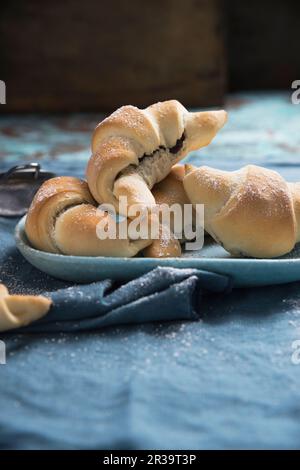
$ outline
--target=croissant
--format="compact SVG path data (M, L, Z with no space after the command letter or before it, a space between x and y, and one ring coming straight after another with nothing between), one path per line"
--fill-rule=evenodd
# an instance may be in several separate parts
M167 177L153 187L152 192L157 205L166 204L171 207L174 204L178 204L183 208L185 204L189 204L190 202L184 188L183 184L183 180L185 176L185 165L174 165L171 170Z
M156 184L153 188L152 193L158 206L165 205L170 207L174 204L179 204L182 209L183 209L184 204L189 202L183 186L183 178L185 174L185 168L181 165L175 165L165 179ZM153 242L150 246L146 247L143 251L144 256L157 258L166 257L181 257L181 248L179 240L173 235L174 227L174 217L173 213L170 213L170 223L167 225L159 225L159 238Z
M46 181L40 188L36 194L29 209L26 220L25 229L27 237L34 248L47 252L83 256L94 256L131 257L136 255L141 250L151 243L151 239L143 239L131 240L129 236L125 239L115 238L100 239L97 235L97 223L108 221L111 215L99 209L90 193L86 182L74 177L57 177Z
M196 112L188 112L177 100L155 103L143 110L132 106L123 106L101 122L94 131L92 142L92 155L88 163L86 174L89 187L94 198L100 203L110 203L122 214L126 215L127 207L123 210L119 205L120 196L126 196L128 206L137 204L149 207L155 204L155 199L151 191L155 183L159 182L167 176L173 165L187 155L187 153L209 144L218 131L226 123L227 115L225 111Z
M204 204L205 228L214 239L233 255L241 255L260 258L271 258L283 255L291 251L300 239L300 183L288 183L275 171L252 165L247 166L237 171L230 172L222 171L207 167L201 167L195 170L187 165L183 183L190 201L194 204Z
M158 206L166 205L170 208L175 205L179 205L181 209L181 226L183 230L185 229L184 218L185 205L190 203L189 199L186 193L183 185L183 181L185 174L185 166L181 165L174 165L167 177L153 187L152 193ZM160 225L159 232L159 239L152 242L152 244L143 250L144 255L148 257L177 257L181 256L181 248L180 243L185 242L184 230L182 234L176 234L177 238L174 235L175 224L174 213L170 210L170 223L167 225ZM195 223L194 212L192 214L192 223ZM159 221L163 222L162 217Z
M156 258L177 257L181 257L181 247L179 241L175 237L173 233L170 228L166 225L160 224L159 229L158 238L155 240L148 246L143 250L143 254L145 257Z
M49 310L52 301L46 298L47 297L39 296L10 295L6 287L2 284L0 284L0 331L5 331L27 325L32 322L37 320L44 316Z
M185 205L190 204L190 202L183 185L183 181L185 174L185 166L181 165L176 165L172 167L170 172L166 178L154 186L152 192L155 199L157 205L162 205L164 204L171 207L175 204L180 206L182 215L182 228L184 229L185 222L184 217ZM170 214L170 230L174 233L175 228L174 225L174 215L172 211ZM182 237L179 238L180 242L185 242L184 234L183 232ZM193 218L192 223L196 222L195 221L194 212L192 215Z

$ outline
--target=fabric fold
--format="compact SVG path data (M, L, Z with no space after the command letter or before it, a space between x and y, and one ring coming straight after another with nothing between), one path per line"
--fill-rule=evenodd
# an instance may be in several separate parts
M229 277L210 272L193 269L179 269L159 267L150 272L119 287L114 287L113 281L107 280L86 285L77 285L52 292L43 292L44 295L51 298L53 305L48 315L25 328L21 331L34 332L61 332L91 330L118 324L143 323L157 321L192 320L197 320L200 315L199 307L202 294L206 291L225 292L230 289L231 283Z

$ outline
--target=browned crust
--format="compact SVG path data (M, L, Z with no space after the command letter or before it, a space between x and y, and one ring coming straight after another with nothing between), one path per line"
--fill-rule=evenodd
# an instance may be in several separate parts
M10 295L6 288L3 284L0 284L0 331L5 331L27 325L32 322L42 317L48 313L52 302L48 298L41 296L19 295Z
M292 197L288 185L282 177L274 171L252 165L235 172L224 172L206 167L202 167L187 175L183 183L192 203L205 203L205 229L230 252L235 255L243 255L261 258L270 258L280 256L292 250L296 241L296 224Z
M159 183L154 186L152 193L154 197L157 204L166 204L170 206L173 204L178 203L181 205L188 204L189 200L183 186L183 179L185 175L185 171L184 166L180 165L175 165L167 177Z
M172 165L184 157L189 151L208 144L226 121L226 113L221 111L190 113L176 99L160 103L156 103L143 110L130 106L123 106L99 124L95 130L92 140L92 155L87 167L86 175L91 192L99 204L103 202L113 204L118 211L118 198L124 193L129 199L131 204L139 204L144 201L145 206L151 205L151 187L143 186L142 191L135 192L134 183L129 189L125 179L124 189L118 180L118 194L114 194L114 183L124 169L131 165L135 166L139 165L139 159L145 155L150 155L159 148L169 148L175 145L177 141L185 135L184 145L180 151L175 161L170 162L170 167L162 170L156 180L157 183L166 176L171 169Z

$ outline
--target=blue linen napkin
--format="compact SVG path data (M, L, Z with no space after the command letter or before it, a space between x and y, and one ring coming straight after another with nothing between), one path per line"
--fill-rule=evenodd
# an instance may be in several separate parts
M201 270L165 268L158 267L150 272L112 291L113 282L109 280L83 285L78 285L56 291L52 293L43 293L52 299L53 305L48 315L25 329L31 332L89 330L118 324L141 323L156 321L184 320L197 320L199 316L199 303L204 290L222 292L230 289L230 279L225 276Z
M157 268L139 278L120 286L109 280L82 285L72 285L58 281L38 271L21 258L15 246L12 233L16 220L0 219L0 234L2 242L0 250L0 280L17 293L21 288L21 293L38 293L51 298L53 302L50 312L42 319L20 330L31 332L46 332L90 330L117 324L140 323L155 321L185 320L195 320L199 318L199 306L203 290L222 292L230 289L230 279L226 276L205 271L190 269ZM38 283L38 292L36 292L36 283Z

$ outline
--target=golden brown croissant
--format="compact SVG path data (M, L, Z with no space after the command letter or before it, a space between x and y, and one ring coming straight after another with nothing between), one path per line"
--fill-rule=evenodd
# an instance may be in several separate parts
M174 165L167 177L153 187L152 191L156 204L159 206L165 205L171 208L177 205L181 208L181 226L183 231L181 235L179 232L175 238L174 233L175 218L172 209L170 212L170 223L166 225L160 225L160 235L159 239L155 241L143 251L144 255L148 257L179 257L181 254L181 248L180 243L186 241L184 229L185 229L185 221L184 217L185 211L185 205L190 204L190 201L186 193L183 185L183 181L185 174L185 165ZM194 212L192 214L192 226L195 221ZM162 217L160 217L160 221L163 222ZM189 165L191 169L193 167Z
M184 188L183 184L183 180L185 176L185 165L174 165L171 170L167 177L153 187L152 191L156 204L160 205L162 204L166 204L171 207L174 204L178 204L183 208L185 204L189 204L190 202Z
M291 251L296 243L300 240L300 183L287 183L277 172L253 165L249 165L237 171L229 172L206 167L195 169L186 168L187 174L184 179L184 186L189 198L193 204L204 204L205 222L205 228L215 240L221 244L229 252L235 255L242 255L260 258L269 258L281 256Z
M156 204L160 206L163 205L170 207L175 204L179 204L183 215L184 211L184 204L190 203L183 187L183 178L185 174L185 167L181 165L174 165L167 177L153 187L152 193L154 197ZM173 233L174 231L174 216L173 212L170 212L170 223L167 225L160 225L159 239L155 241L143 251L145 257L177 257L181 256L181 248L180 244L183 240L182 238L176 239ZM162 221L162 217L160 217L160 221Z
M68 255L95 256L131 257L136 255L139 251L149 245L152 241L143 239L131 240L129 236L125 239L115 238L99 239L96 232L97 225L100 221L104 222L110 218L109 214L99 209L89 191L87 183L77 178L71 177L58 177L46 181L40 188L34 198L26 218L25 232L33 247L43 251Z
M226 111L197 112L193 113L189 112L176 100L172 100L155 104L143 110L132 106L123 106L99 124L94 133L92 141L92 154L87 167L87 180L92 194L99 203L108 203L113 204L117 211L124 214L123 210L119 206L119 200L121 196L126 196L128 205L138 204L149 207L156 203L150 190L157 183L167 176L173 165L184 157L191 151L209 144L218 131L224 124L227 118Z
M185 174L185 166L181 165L174 165L171 170L167 177L159 183L154 186L152 193L155 199L157 205L162 205L164 204L171 207L175 204L180 206L182 215L182 227L184 231L185 226L185 221L184 217L185 205L191 204L190 202L183 185L183 181ZM170 229L174 234L174 214L171 210L170 215ZM178 237L180 242L185 242L184 232L183 232L182 237ZM192 226L195 221L194 213L193 212ZM193 167L190 165L191 169Z
M156 258L177 257L181 257L181 248L180 243L174 236L169 226L160 224L159 227L159 238L153 241L152 244L147 247L143 250L143 255L146 257Z
M27 325L32 322L37 320L45 315L49 310L51 303L51 301L45 297L41 296L19 295L10 295L6 287L2 284L0 284L0 331L5 331Z

